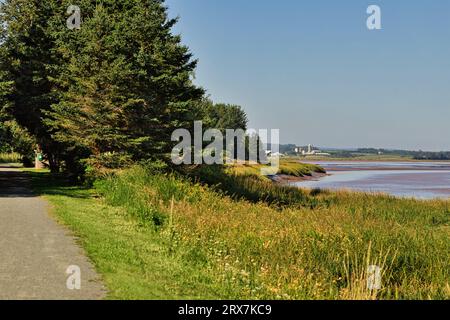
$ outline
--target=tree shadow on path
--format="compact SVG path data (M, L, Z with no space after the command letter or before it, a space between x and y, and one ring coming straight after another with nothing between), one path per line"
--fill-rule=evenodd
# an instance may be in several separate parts
M89 190L91 189L81 187L70 182L64 174L53 174L48 172L27 170L23 171L14 166L2 164L0 167L0 198L5 197L17 197L22 198L50 195L57 195L84 199L93 197Z
M3 164L0 168L0 198L8 197L33 197L37 196L32 192L31 179L24 173L15 168L9 167Z

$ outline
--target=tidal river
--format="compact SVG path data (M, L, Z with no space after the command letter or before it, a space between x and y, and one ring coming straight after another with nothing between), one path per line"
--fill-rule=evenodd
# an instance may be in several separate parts
M346 162L342 161L318 161L316 162L311 162L322 166L327 170L328 176L316 180L295 182L294 185L304 188L315 188L336 190L337 189L343 189L368 192L385 193L401 197L412 197L422 199L445 198L450 199L450 162L368 162L350 161Z

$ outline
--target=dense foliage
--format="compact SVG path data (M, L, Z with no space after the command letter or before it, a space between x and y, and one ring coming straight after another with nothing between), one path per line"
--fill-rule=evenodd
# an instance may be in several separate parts
M45 155L52 170L57 172L62 168L76 175L82 174L87 167L98 169L116 169L138 161L158 158L163 160L172 147L171 134L176 128L190 128L195 120L203 120L207 126L219 126L223 128L247 128L247 117L239 106L220 104L216 105L204 97L204 90L193 84L192 80L197 62L179 36L171 33L176 20L169 18L163 0L107 0L94 2L87 0L77 1L82 13L81 29L69 30L66 24L69 1L45 0L8 0L1 6L0 23L0 105L6 114L33 137Z

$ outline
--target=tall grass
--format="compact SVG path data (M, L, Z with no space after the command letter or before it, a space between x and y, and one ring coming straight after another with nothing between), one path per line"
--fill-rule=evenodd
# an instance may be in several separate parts
M288 205L281 208L264 202L254 203L241 199L234 199L208 187L197 184L173 175L156 174L141 167L136 167L100 183L99 188L110 204L121 206L144 223L157 223L161 237L165 239L168 254L181 255L186 264L199 266L220 284L223 297L246 299L450 299L449 280L450 242L449 231L450 201L418 201L410 199L398 199L387 196L343 192L319 195L315 198L303 192L303 196L327 205L308 206ZM377 265L382 268L382 286L380 290L368 290L366 282L368 265ZM267 187L262 185L262 194Z
M310 176L314 173L326 173L324 169L318 165L301 163L298 161L281 159L278 171L278 174L291 175L289 176L300 177ZM251 175L260 176L261 169L265 166L264 165L258 164L244 164L240 165L233 165L225 167L225 171L230 174L243 175Z
M0 163L20 163L22 160L22 158L20 154L16 153L0 153Z
M231 197L237 200L247 200L255 203L262 202L279 207L294 206L303 206L314 207L319 205L319 201L314 197L309 195L309 193L297 188L276 185L270 180L260 175L259 172L253 174L250 169L233 168L231 169L220 166L201 166L192 170L188 170L188 176L193 177L197 181L208 185L213 189Z
M308 164L300 163L297 161L290 161L284 160L286 161L281 161L280 164L279 174L283 174L292 176L297 177L311 176L314 173L326 173L326 172L322 167L312 164Z

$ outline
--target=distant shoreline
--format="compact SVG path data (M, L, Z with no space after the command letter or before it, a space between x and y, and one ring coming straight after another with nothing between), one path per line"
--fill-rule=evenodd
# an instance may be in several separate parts
M318 165L322 167L326 170L326 173L316 172L312 172L311 175L300 176L296 176L284 174L279 174L270 178L271 180L280 184L286 184L298 182L313 181L317 181L324 177L333 175L333 173L342 172L374 171L434 171L438 172L441 171L445 172L450 171L450 161L419 161L415 160L405 161L385 161L373 160L369 161L361 160L334 160L311 160L305 161L297 160L301 163ZM442 166L422 166L418 167L413 163L427 163L442 164ZM358 164L371 163L378 163L382 162L386 165L382 166L372 165L364 166L358 166ZM394 165L390 166L389 163L393 164L405 162L405 166L396 166ZM333 166L333 162L340 163L349 163L348 167L337 164ZM332 163L328 165L324 163Z
M318 161L309 161L304 163L312 163L317 164L323 167L328 172L356 171L418 171L450 171L450 162L442 161L414 161L406 162L405 160L405 165L400 166L395 164L403 163L403 161L333 161L325 161L322 160ZM358 164L363 164L366 163L382 163L385 165L378 165L358 166ZM424 163L429 165L418 166L417 163ZM343 166L342 163L349 163L349 166ZM334 166L333 162L337 162Z
M378 157L368 157L367 159L363 157L353 158L344 158L322 157L310 157L306 158L292 157L287 157L292 160L299 161L305 163L313 163L318 161L323 162L334 162L332 161L339 162L399 162L422 163L438 163L436 162L449 163L450 165L450 160L435 160L423 159L424 160L417 159L407 158L385 157L387 158L382 157L376 158Z
M419 167L421 168L415 167L363 167L365 168L359 167L345 167L347 168L339 167L327 166L326 168L327 172L334 172L357 171L450 171L450 166L448 167Z

